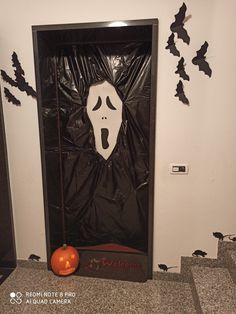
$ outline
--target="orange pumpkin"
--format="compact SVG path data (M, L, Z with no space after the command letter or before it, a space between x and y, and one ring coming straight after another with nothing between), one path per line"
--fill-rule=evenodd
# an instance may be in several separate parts
M54 251L51 257L51 266L54 273L58 275L65 276L69 275L75 272L79 264L79 256L78 252L74 247L64 244L63 246L59 248Z

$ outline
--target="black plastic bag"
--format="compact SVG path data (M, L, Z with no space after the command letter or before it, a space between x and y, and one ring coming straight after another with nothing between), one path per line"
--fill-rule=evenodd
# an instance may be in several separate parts
M57 236L64 227L61 223L62 214L65 219L65 231L67 243L77 247L109 243L115 243L137 249L141 251L147 252L148 224L148 206L149 148L149 136L151 77L150 69L151 65L151 42L135 42L130 44L125 43L73 45L61 47L59 56L43 58L41 64L43 114L47 177L47 183L51 237L57 247L62 238ZM123 104L122 121L115 147L108 159L104 159L96 150L93 127L87 113L86 104L90 86L101 81L106 81L114 86ZM63 179L63 193L64 205L62 209L60 201L60 174ZM62 153L62 173L60 173L60 149ZM58 128L58 105L60 114L60 132ZM61 147L58 146L58 136L61 136Z

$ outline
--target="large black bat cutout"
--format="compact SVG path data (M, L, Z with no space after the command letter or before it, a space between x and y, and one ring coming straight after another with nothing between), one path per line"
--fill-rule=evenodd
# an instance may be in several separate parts
M175 16L175 21L171 24L170 28L173 33L177 33L178 38L182 39L183 41L189 45L190 41L190 38L186 30L185 28L184 30L184 25L185 15L187 8L185 3L183 3L183 4L179 10L179 11Z
M24 71L21 66L20 62L19 62L17 54L14 51L12 55L12 59L13 67L15 68L14 72L15 76L15 80L14 80L10 77L8 75L5 71L1 70L1 75L3 80L11 85L11 86L16 87L21 91L24 92L26 92L26 94L31 96L35 99L37 95L33 88L30 86L28 82L26 82L24 75L25 75Z
M180 74L178 75L185 80L188 80L189 82L190 79L186 72L185 73L185 68L184 61L185 63L183 56L179 61L177 66L177 70L175 72L176 74Z
M5 96L9 103L10 102L14 104L14 105L19 106L21 105L21 102L16 98L15 97L7 88L4 88L4 92Z
M34 99L37 96L35 91L34 90L29 84L25 79L24 76L25 75L24 71L21 66L20 62L19 62L17 54L14 51L12 57L13 66L16 70L14 71L16 79L16 81L18 84L18 88L22 91L24 92L25 91L27 95L32 96Z
M174 33L171 33L171 34L168 39L167 44L168 45L164 48L170 51L170 53L171 53L175 56L180 56L180 53L176 47L174 40Z
M189 101L186 96L183 89L183 84L181 80L180 80L178 84L177 85L175 97L178 97L180 101L182 101L184 104L189 105Z
M204 73L210 77L211 77L212 73L212 71L208 63L205 59L206 59L205 55L207 51L208 45L208 44L205 40L205 42L197 52L196 51L197 55L192 59L192 63L199 66L199 71L203 71Z

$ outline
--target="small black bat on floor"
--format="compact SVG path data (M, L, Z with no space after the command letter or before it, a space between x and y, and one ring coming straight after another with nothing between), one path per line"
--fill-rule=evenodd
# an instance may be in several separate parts
M186 72L185 71L185 65L184 63L185 61L183 57L179 60L177 67L177 70L175 72L176 74L180 74L178 75L185 80L188 80L189 82L190 79Z
M185 15L187 8L185 3L183 3L183 4L179 10L179 11L175 16L175 21L171 24L170 28L173 33L177 33L178 38L182 39L183 41L189 45L190 41L190 38L184 26Z
M230 240L235 242L236 241L236 237L229 237Z
M186 96L183 89L183 84L181 80L180 80L178 84L177 85L175 97L178 97L180 101L187 105L189 105L189 101Z
M192 256L199 257L199 256L204 257L208 254L207 253L201 250L195 250L192 254Z
M207 61L206 60L205 54L206 54L208 46L208 44L205 40L205 42L197 52L196 51L197 55L192 59L192 62L193 64L198 66L199 67L199 71L201 71L203 72L210 77L211 77L212 73L212 71Z
M221 232L213 232L213 236L221 241L225 240L224 239L224 238L234 236L234 234L223 235Z
M37 261L41 260L40 259L40 257L34 254L31 254L28 258L28 260Z
M164 48L170 51L170 53L174 55L175 56L180 56L180 53L176 47L176 45L174 41L174 33L172 33L169 37L167 42L167 46Z
M162 270L166 272L170 269L173 268L177 268L177 266L168 267L167 265L163 264L158 264L158 267Z
M8 89L4 87L4 94L7 100L13 104L17 106L20 106L21 104L21 103Z

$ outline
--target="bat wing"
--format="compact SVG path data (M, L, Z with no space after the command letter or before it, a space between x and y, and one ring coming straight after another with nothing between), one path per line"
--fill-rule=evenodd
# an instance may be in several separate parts
M180 56L180 53L176 47L174 43L170 48L170 52L175 56Z
M168 39L167 42L167 43L169 46L174 44L174 33L171 33L171 34Z
M174 55L175 56L180 56L180 53L176 47L174 43L173 45L166 46L166 49L170 51L170 53Z
M199 71L203 71L204 73L210 77L211 77L212 73L212 71L210 67L208 62L205 59L205 55L207 51L208 47L208 43L205 41L205 42L197 52L196 51L197 55L192 59L192 63L199 66Z
M10 102L14 104L14 105L19 106L21 105L21 102L16 98L15 97L7 88L4 88L4 92L5 96L9 103Z
M177 70L175 72L176 74L180 74L178 75L185 80L188 80L189 82L190 79L185 70L184 62L184 58L182 57L179 61L177 66Z
M175 97L178 97L180 101L187 105L189 105L189 101L186 96L183 89L183 85L182 81L179 81L179 83L177 85Z
M24 92L25 91L28 96L33 96L31 97L36 98L37 96L36 91L27 83L29 82L25 82L25 84L23 85L19 85L19 89Z
M167 42L167 46L164 48L170 51L170 53L171 53L175 56L180 56L180 53L176 47L174 40L174 33L172 33L169 37Z
M184 69L184 59L182 56L181 59L180 59L177 67L180 67L180 69Z
M33 98L37 98L37 94L35 90L27 83L29 82L26 82L25 85L24 90L28 96L32 96Z
M173 29L172 31L177 33L177 37L183 40L183 41L189 45L190 42L190 38L186 30L187 29L184 29L183 25L176 27L174 31Z
M190 38L187 32L184 28L184 23L185 15L187 8L184 2L181 8L180 8L178 13L175 16L175 20L171 25L170 27L171 31L177 33L178 38L182 39L185 43L189 44L190 42Z
M208 43L206 41L205 42L201 47L196 53L197 53L197 58L204 58L205 56L206 51L207 53Z
M176 90L177 94L174 96L177 96L181 93L183 92L183 85L182 81L179 81L179 84L178 82Z
M172 28L176 27L180 25L184 25L183 24L185 17L185 15L187 8L185 3L183 3L183 4L180 8L178 13L175 16L175 20L171 25Z
M177 70L175 72L176 74L180 73L178 72L184 69L184 58L182 57L179 61L177 65Z
M183 80L188 80L189 82L190 78L187 74L184 69L182 70L181 70L178 72L181 78L185 79Z
M36 98L37 96L36 91L30 86L28 82L26 82L25 78L23 76L19 75L17 75L16 78L17 85L20 90L20 91L25 92L29 96L33 96L31 97Z
M12 78L8 76L6 72L3 70L1 70L1 75L3 80L8 83L12 86L17 87L17 82L12 79Z
M189 105L189 101L184 93L181 93L179 96L179 100L183 102L184 104Z
M15 52L13 52L12 57L13 67L17 68L16 69L15 73L16 77L18 75L25 75L24 70L22 68L17 55Z
M194 64L198 65L199 69L199 71L202 71L203 72L210 77L211 77L212 73L212 71L207 61L203 59L199 60Z
M26 82L25 77L24 78L25 73L23 69L16 53L17 52L13 52L12 57L13 67L15 67L15 71L14 71L16 79L16 85L21 91L26 92L26 94L31 96L34 98L36 98L36 93L32 87L30 86L28 82Z

